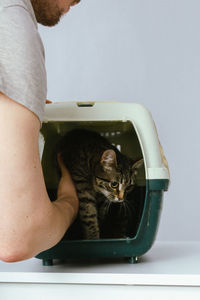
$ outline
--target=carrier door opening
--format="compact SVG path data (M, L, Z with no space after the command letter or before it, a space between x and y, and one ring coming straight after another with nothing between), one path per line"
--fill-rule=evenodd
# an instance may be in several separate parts
M46 186L51 201L56 200L57 189L60 177L56 159L56 151L59 140L63 138L67 133L74 129L83 129L93 131L98 133L105 138L123 154L131 159L131 163L141 160L143 157L139 141L132 123L128 121L126 122L119 121L77 122L54 122L43 123L41 131L45 140L45 145L42 160L42 164ZM146 187L145 170L143 164L137 171L137 176L133 174L134 178L126 178L130 176L127 172L128 167L124 169L124 173L119 182L113 181L109 182L110 179L104 175L98 176L96 184L101 185L108 189L108 193L111 189L116 190L123 189L115 196L125 200L117 202L102 201L98 200L97 207L98 221L100 234L98 238L102 239L123 238L129 237L133 238L137 233L141 218L144 206ZM65 235L64 239L73 239L77 240L84 239L84 236L80 218L77 219ZM125 180L130 181L130 187L126 183L126 188L122 189ZM98 192L101 192L100 187ZM87 219L92 222L92 220Z

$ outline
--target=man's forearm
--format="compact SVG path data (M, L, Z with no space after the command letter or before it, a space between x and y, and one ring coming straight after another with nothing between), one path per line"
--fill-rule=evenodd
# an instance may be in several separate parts
M63 163L61 159L60 155L58 155L58 161L61 171L62 175L58 187L57 196L57 200L49 203L51 208L50 209L49 218L46 219L47 224L44 227L45 231L40 230L38 238L34 244L32 245L32 249L36 248L34 249L37 255L39 249L41 248L40 252L52 247L53 246L58 243L74 220L78 212L79 203L75 188L70 174ZM30 257L34 255L35 253L31 254L30 252Z
M16 219L9 223L9 217L7 220L7 226L4 224L0 224L1 230L1 252L0 259L9 262L19 261L30 258L45 250L50 248L59 242L73 221L77 213L77 205L76 205L77 199L71 196L69 197L63 197L51 203L45 207L43 207L34 215L31 214L26 216L22 215L19 221Z
M35 240L30 248L30 251L29 255L30 257L34 256L40 252L50 248L59 242L74 220L77 214L78 207L77 202L78 204L77 198L73 196L66 195L59 198L55 201L51 203L51 210L46 218L46 224L41 224L42 227L39 232L35 232ZM33 248L32 253L31 252Z
M76 215L78 208L78 201L73 183L69 175L62 176L59 185L58 196L58 200L52 203L49 198L46 189L40 159L38 148L38 136L40 128L40 124L38 118L30 111L6 96L0 94L0 126L1 130L0 139L0 234L0 260L9 261L19 261L34 256L40 252L55 245L62 237Z

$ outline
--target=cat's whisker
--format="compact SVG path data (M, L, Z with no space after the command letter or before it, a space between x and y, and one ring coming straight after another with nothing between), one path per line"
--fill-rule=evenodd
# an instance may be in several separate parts
M129 202L128 201L124 201L126 212L126 216L127 214L128 218L130 218L132 214L131 213L131 206Z
M127 210L128 210L126 201L124 201L124 208L125 214L127 217Z
M122 212L122 207L124 212L125 208L124 210L125 206L123 205L125 205L124 201L120 203L120 215ZM125 214L126 214L126 213L125 212Z
M110 201L105 201L102 206L102 208L104 211L104 216L106 213L107 215L110 207L110 203L111 205Z
M108 214L111 204L110 200L108 203L107 201L106 212Z
M128 215L127 210L128 212L128 207L127 209L128 206L125 200L124 205L125 215L127 216Z

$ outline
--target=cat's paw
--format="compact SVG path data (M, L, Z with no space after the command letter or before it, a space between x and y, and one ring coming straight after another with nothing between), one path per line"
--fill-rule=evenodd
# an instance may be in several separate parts
M100 238L100 236L99 232L94 232L96 233L90 233L84 234L84 239L89 240L96 240Z

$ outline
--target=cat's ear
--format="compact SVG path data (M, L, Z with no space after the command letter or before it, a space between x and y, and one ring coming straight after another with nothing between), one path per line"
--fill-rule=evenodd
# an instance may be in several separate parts
M134 175L137 175L138 174L138 170L142 167L144 163L144 159L141 159L137 161L133 164L132 169L134 173Z
M110 170L114 167L116 167L117 163L116 154L114 150L110 149L109 149L105 151L104 151L101 158L101 163L104 169L109 170Z

